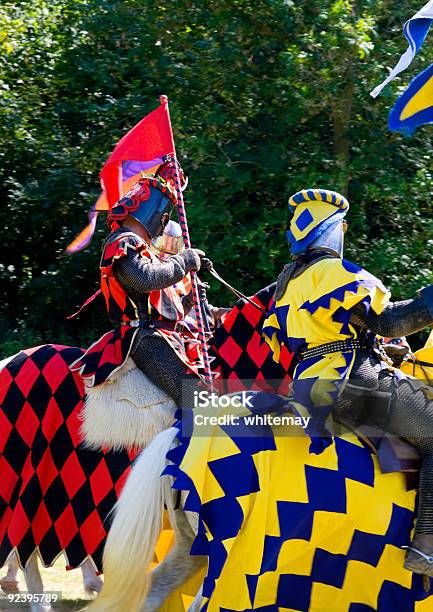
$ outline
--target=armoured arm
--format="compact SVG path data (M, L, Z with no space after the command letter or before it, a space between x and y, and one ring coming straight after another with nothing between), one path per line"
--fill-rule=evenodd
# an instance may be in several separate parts
M132 249L128 249L127 254L114 262L113 272L126 291L132 291L136 294L142 294L169 287L180 281L189 271L199 269L200 265L200 259L198 254L192 249L186 249L182 254L171 257L166 261L162 262L148 260Z
M413 334L432 324L433 322L433 284L417 292L418 296L414 299L396 302L388 304L380 315L376 314L371 308L367 315L363 304L358 305L353 309L350 322L361 328L370 330L377 335L393 338Z

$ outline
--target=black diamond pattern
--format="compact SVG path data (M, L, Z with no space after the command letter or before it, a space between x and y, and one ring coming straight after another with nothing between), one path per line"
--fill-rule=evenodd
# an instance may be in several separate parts
M20 531L21 537L12 541L8 530L0 540L0 566L4 563L13 547L17 547L21 563L24 565L37 545L45 565L51 564L62 550L61 540L67 541L66 552L71 567L78 567L89 554L100 569L102 550L105 541L103 524L116 499L115 485L130 466L132 460L127 453L104 453L83 449L81 445L75 446L71 434L78 440L77 432L69 431L79 420L74 415L82 409L82 400L84 389L78 377L65 368L66 376L53 394L42 370L50 372L49 362L52 358L60 356L67 366L84 354L80 348L46 345L34 351L22 351L4 368L13 378L0 409L13 426L1 457L7 461L15 477L9 491L11 499L8 505L0 494L0 519L7 513L19 512L25 522ZM78 528L96 510L101 523L95 530L102 535L96 553L94 534L89 542L83 540L86 536L78 532ZM74 491L77 487L77 475L70 469L57 473L73 453L84 474L86 479L70 500L67 490ZM63 420L54 436L52 423L47 421L46 412L48 404L53 398L57 401ZM20 373L20 382L26 381L25 374L27 366L34 377L35 365L40 372L26 397L14 380ZM34 423L22 423L18 418L27 400L37 417ZM26 427L26 436L34 439L30 450L20 434L20 427ZM108 476L104 470L95 471L101 461L106 461ZM49 524L49 530L40 541L35 541L34 533L42 535ZM49 517L39 511L42 501L44 501ZM94 498L100 500L100 490L107 494L97 507ZM35 520L35 515L45 522L39 530ZM60 530L65 529L76 529L75 533L68 532L67 537ZM68 516L73 516L76 521L70 521ZM48 440L44 432L53 438ZM47 487L54 475L54 481ZM29 526L32 520L34 530Z

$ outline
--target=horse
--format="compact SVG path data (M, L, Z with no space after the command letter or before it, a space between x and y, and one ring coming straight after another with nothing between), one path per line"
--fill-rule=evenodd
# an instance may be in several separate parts
M132 360L106 384L87 390L80 376L69 369L69 365L84 353L81 348L50 344L24 350L0 362L0 467L3 477L0 483L0 567L5 564L15 549L20 566L24 568L29 592L42 592L42 581L37 568L37 554L45 566L50 566L61 553L65 555L69 568L79 567L89 561L94 568L101 570L101 558L109 523L109 516L138 450L121 450L143 448L158 433L173 424L175 404L147 379L141 380L137 386ZM259 346L257 329L262 319L262 312L241 300L226 317L219 345L215 350L214 366L219 368L222 378L235 378L246 374L246 378L284 378L285 374L266 361L267 347ZM122 444L115 443L120 431L107 440L108 428L102 430L98 416L112 404L122 411ZM269 305L274 289L272 284L257 294L254 299L264 310ZM139 428L126 426L132 408L141 415ZM93 428L91 419L82 419L86 412L93 416ZM136 387L134 397L129 401L130 390ZM87 445L83 444L83 429L88 440ZM103 450L99 450L103 438L105 442Z
M0 588L5 594L19 593L18 578L18 572L20 565L19 557L15 551L12 551L7 560L7 572L5 576L0 579ZM95 566L91 559L87 558L80 565L83 581L83 587L86 594L91 595L100 591L102 585L102 581L95 569ZM23 569L26 585L30 592L43 592L43 585L38 566L38 559L37 554L33 553L28 559ZM6 365L15 359L18 355L14 355L0 361L0 373Z
M38 555L47 568L62 553L69 568L81 567L86 592L98 592L103 581L96 575L101 568L101 556L109 523L109 514L117 498L137 451L97 450L83 444L81 413L84 408L83 399L87 393L87 405L95 405L105 400L100 390L85 390L82 380L70 371L68 366L82 351L76 348L56 345L46 345L23 351L0 362L0 467L2 474L0 485L0 567L8 562L8 573L2 581L3 589L16 590L18 564L22 568L29 593L43 593L43 584L38 565ZM148 381L144 382L148 399L142 404L147 409L147 441L172 422L175 411L174 402ZM111 386L107 386L105 398L108 402ZM30 607L35 611L43 608L36 603ZM144 448L146 440L142 439L140 448Z
M267 475L260 474L258 490L227 496L232 502L221 509L212 497L213 489L204 478L202 491L183 466L174 463L174 472L162 479L158 476L166 464L173 465L165 458L174 441L195 464L207 465L207 457L189 441L164 425L131 473L131 485L121 498L107 545L105 587L93 606L110 600L110 592L117 591L118 611L139 609L151 583L146 606L155 608L180 580L200 567L208 568L202 591L192 605L197 609L204 605L235 609L257 608L263 598L262 581L275 579L276 556L266 552L262 568L256 557L275 543L282 549L294 547L295 558L277 590L284 599L280 606L303 610L315 609L319 595L335 610L350 609L334 605L337 595L360 609L386 609L390 596L396 603L393 609L421 609L423 596L428 607L431 603L420 587L420 578L403 572L400 545L408 543L413 519L414 491L405 494L402 474L381 475L374 456L356 437L337 439L336 450L328 451L319 459L309 455L307 442L302 434L290 439L284 455L298 458L296 478L288 487L299 494L300 482L313 499L277 499L285 524L292 525L292 532L284 526L279 537L273 534L245 543L245 533L259 532L252 495L267 491ZM29 559L37 548L45 560L64 550L71 566L90 555L97 560L106 541L107 517L128 473L133 455L110 451L97 451L82 447L81 421L85 391L81 379L71 379L68 365L82 353L81 349L47 345L23 351L9 361L0 373L0 457L3 479L0 485L0 565L15 547L21 559ZM270 363L266 350L260 343L261 312L244 303L239 303L235 317L227 318L215 350L228 391L240 388L242 378L265 379L290 378L291 356L281 371L269 371ZM89 538L91 530L80 530L80 541L76 537L76 529L68 532L62 522L56 524L47 541L35 516L43 502L49 517L59 519L59 509L50 497L50 486L76 487L64 466L70 456L79 456L78 463L84 473L84 487L73 490L62 510L83 506L90 515L100 506L95 539ZM178 542L150 579L143 579L160 526L161 498L167 505ZM228 538L221 526L221 516L231 523L233 507L242 520L235 537ZM97 475L106 488L109 470L118 478L95 499L91 486ZM223 598L237 592L240 586L251 599L236 608ZM290 602L287 594L300 591L299 584L308 583L304 590L312 601ZM337 541L350 542L348 551L317 537L328 529ZM135 544L119 557L113 556L113 543L124 539ZM368 524L366 506L374 508L385 523L379 526ZM343 513L341 499L334 501L336 479L340 496L346 487L348 511ZM361 585L361 592L354 595L343 586L348 579ZM170 486L172 477L176 488L182 491L179 509ZM241 554L231 571L233 583L226 576L234 553ZM43 463L44 470L37 470L48 449L53 452L52 461ZM327 486L326 492L321 491L315 471L320 471ZM266 308L273 292L272 286L259 301ZM390 554L389 576L384 579L382 563ZM308 542L314 535L312 547L299 553L299 542ZM137 527L137 511L144 520L144 537ZM134 605L125 604L126 592L136 593ZM134 491L144 497L136 498L133 509L128 501ZM368 587L375 583L374 602L368 594ZM338 570L334 578L328 576L330 566ZM253 455L262 461L264 450L260 449ZM222 549L229 553L223 564L220 557ZM10 450L21 451L18 463ZM51 469L54 457L57 473L54 479ZM253 567L242 570L241 563L250 562ZM29 506L29 499L36 500L37 510ZM281 452L276 444L274 450L277 462ZM333 520L324 523L324 516L328 511ZM210 550L203 538L204 533L212 545ZM361 578L356 571L356 563L361 564ZM381 495L388 510L384 517ZM313 556L312 567L303 557ZM186 554L192 544L196 555ZM218 436L212 439L212 447L222 438ZM35 419L27 404L36 408ZM250 482L257 481L256 475L250 474ZM359 527L347 528L348 521ZM149 542L149 550L139 547ZM251 460L244 464L251 470ZM125 579L126 568L132 571Z
M403 547L409 543L413 523L416 492L407 490L403 473L382 474L375 453L352 432L343 431L321 455L309 454L309 439L302 430L288 436L274 428L270 437L236 438L222 427L211 439L183 437L181 422L157 436L136 461L118 501L104 551L104 587L87 609L91 612L157 612L168 595L201 568L206 567L206 577L191 610L265 610L292 609L304 611L330 609L336 611L369 610L406 612L432 609L433 589L425 591L421 576L413 575L403 568ZM176 545L160 566L151 573L148 568L160 529L164 506L168 508L171 524L176 534Z
M208 438L183 432L186 416L174 426L159 434L137 459L117 504L104 552L104 588L88 608L89 612L155 612L163 606L167 596L200 569L206 568L206 578L190 610L240 610L261 609L271 612L281 609L314 610L331 609L337 612L373 610L405 612L432 609L433 591L431 583L403 568L404 547L410 542L416 503L416 491L409 484L409 475L398 472L382 473L376 453L364 437L343 428L321 455L309 454L309 437L298 427L289 436L276 425L266 432L251 429L244 436L220 425ZM149 565L158 536L164 507L168 508L171 525L175 532L176 544L158 568L150 573ZM409 361L403 364L403 371L425 377L426 370Z

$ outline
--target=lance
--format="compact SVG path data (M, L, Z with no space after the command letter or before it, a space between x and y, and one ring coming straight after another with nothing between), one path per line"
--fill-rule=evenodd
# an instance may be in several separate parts
M204 368L205 381L211 388L213 378L211 369L206 335L200 299L196 272L192 271L191 276L192 292L198 331ZM186 248L191 248L191 243L181 183L178 163L175 148L173 152L175 170L174 179L176 189L177 201L177 208L180 226L181 226L184 243ZM171 130L172 130L167 96L163 95L159 97L161 105L166 105L168 121ZM173 148L174 146L174 139L172 135Z

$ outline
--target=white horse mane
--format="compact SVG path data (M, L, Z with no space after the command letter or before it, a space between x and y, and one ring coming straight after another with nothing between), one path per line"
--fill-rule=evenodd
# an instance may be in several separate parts
M147 446L156 435L173 424L173 418L176 408L174 401L150 381L148 377L136 366L132 358L128 358L124 366L118 371L106 382L98 386L86 389L86 397L82 415L83 423L81 429L87 447L95 449L106 448L116 450L137 448L141 449Z

